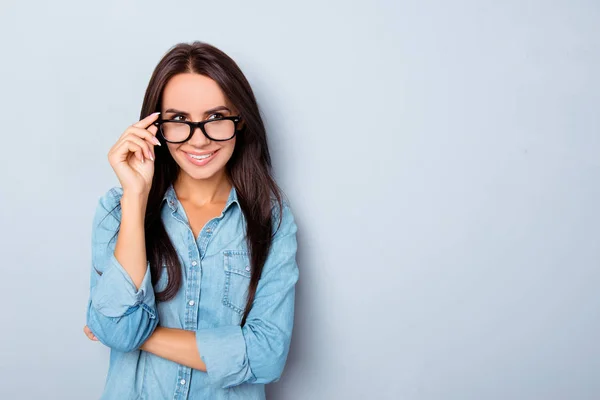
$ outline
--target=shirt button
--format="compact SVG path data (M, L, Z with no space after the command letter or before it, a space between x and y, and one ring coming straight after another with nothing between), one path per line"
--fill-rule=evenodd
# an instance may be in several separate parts
M192 261L191 265L192 263L192 266L196 266L197 264L197 262L196 261Z
M207 228L206 232L207 230L207 233L210 233L211 232L211 228Z
M181 385L185 385L186 382L183 378L180 382Z
M195 304L194 300L190 300L188 304L191 306L193 306Z
M245 269L247 270L245 271L250 271L250 267L248 266L247 265Z

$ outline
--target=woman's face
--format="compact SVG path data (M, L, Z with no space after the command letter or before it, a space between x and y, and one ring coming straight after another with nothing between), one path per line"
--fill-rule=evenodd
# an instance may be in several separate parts
M161 117L166 120L189 121L197 122L225 116L231 116L238 115L236 110L229 104L217 83L206 76L194 73L183 73L174 76L168 81L163 91ZM182 172L194 179L208 179L223 171L234 150L236 138L226 141L212 141L203 134L200 129L196 128L190 140L182 143L167 143L169 151L174 159L180 167Z

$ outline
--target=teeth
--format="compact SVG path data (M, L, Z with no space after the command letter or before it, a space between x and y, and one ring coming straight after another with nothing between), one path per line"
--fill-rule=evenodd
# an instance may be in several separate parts
M212 153L200 156L193 155L188 153L190 156L191 157L195 159L200 160L208 158L214 154L214 152Z

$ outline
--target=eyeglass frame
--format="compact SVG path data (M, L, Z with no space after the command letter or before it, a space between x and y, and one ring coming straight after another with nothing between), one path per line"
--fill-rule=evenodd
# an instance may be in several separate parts
M197 122L187 121L169 120L160 119L151 124L157 126L158 130L165 141L169 143L183 143L191 139L196 130L196 128L200 128L205 137L212 141L218 141L220 142L232 140L237 134L240 130L238 128L238 123L242 120L241 116L232 116L216 118ZM204 127L205 124L216 121L221 121L224 120L230 120L234 122L234 130L233 134L230 138L226 139L214 139L207 134ZM167 122L180 123L187 124L190 128L190 132L187 138L181 141L171 141L166 138L163 132L162 124Z

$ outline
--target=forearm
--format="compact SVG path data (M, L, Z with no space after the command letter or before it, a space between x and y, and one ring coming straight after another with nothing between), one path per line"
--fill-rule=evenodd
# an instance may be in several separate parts
M205 364L201 358L197 346L195 332L191 331L171 328L167 328L158 326L148 340L142 345L141 350L149 352L161 357L172 361L201 371L206 372L206 368Z
M99 312L93 307L88 306L86 317L86 322L91 331L102 343L111 348L123 352L128 352L136 350L145 342L155 329L158 323L158 318L155 317L154 311L150 312L146 309L142 308L138 306L134 311L121 318L115 317L108 317Z
M145 243L144 221L147 202L147 195L143 194L131 194L125 193L120 201L122 214L120 227L114 253L115 257L127 272L138 290L142 282L147 268L147 263Z
M88 303L86 317L87 325L102 343L114 349L124 352L136 350L144 343L154 330L158 323L158 316L153 285L145 253L145 243L144 224L147 196L134 196L113 188L100 199L94 217L92 231L92 267L90 273L90 297Z

